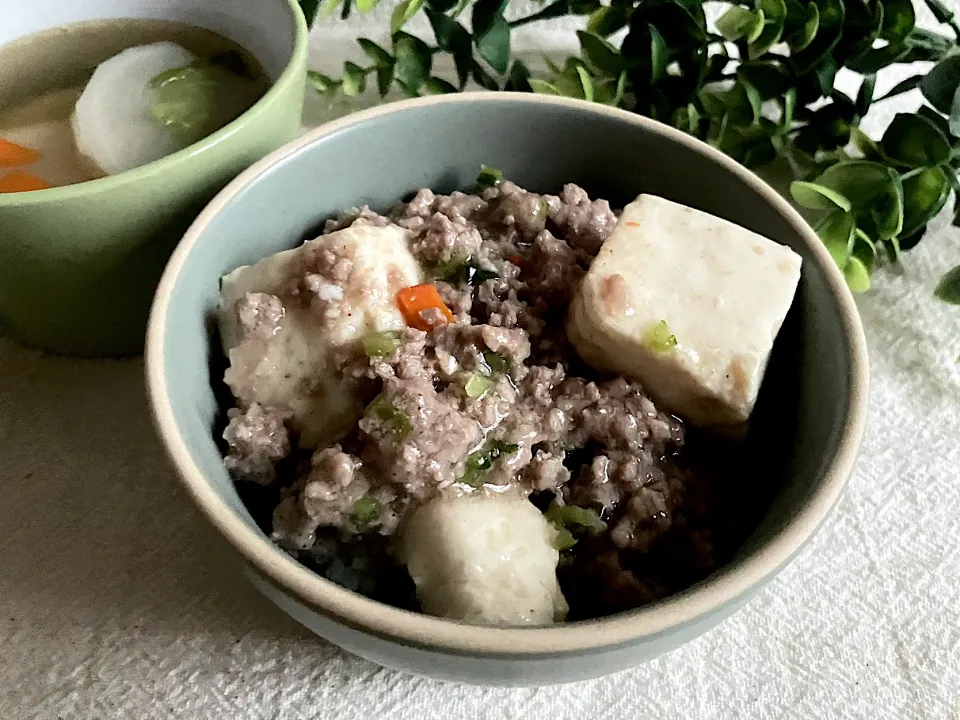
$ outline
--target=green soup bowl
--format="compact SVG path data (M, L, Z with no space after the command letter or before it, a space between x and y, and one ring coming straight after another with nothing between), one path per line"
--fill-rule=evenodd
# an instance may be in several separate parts
M148 388L157 427L183 484L205 516L232 547L253 583L280 608L320 635L353 652L387 666L449 680L496 684L541 684L580 680L622 669L665 652L698 635L736 611L796 555L830 513L853 470L866 412L868 371L864 337L854 301L824 245L792 207L759 178L713 148L671 128L633 114L592 103L530 94L477 93L404 101L354 115L318 129L271 155L238 177L200 215L173 256L158 289L148 332L146 359ZM264 508L245 505L224 464L219 438L230 401L222 380L224 365L216 324L220 276L315 236L326 218L364 204L381 211L423 187L445 193L472 185L482 163L502 169L507 178L536 192L555 192L571 181L618 207L646 191L730 219L792 248L804 258L800 288L776 344L738 470L759 469L758 522L733 559L702 582L661 601L610 617L537 628L491 628L442 619L381 604L328 581L283 552L256 523Z
M76 23L123 18L176 21L212 30L239 44L261 63L271 82L270 90L243 115L203 140L169 156L127 172L79 184L30 192L0 194L0 331L39 348L62 353L93 356L117 356L141 353L150 301L166 261L195 214L239 171L296 136L299 131L305 85L308 29L295 0L155 0L146 4L117 0L37 0L9 12L0 26L0 47L37 33ZM0 106L31 91L25 84L35 83L34 93L46 90L49 77L67 77L76 70L69 53L50 52L42 61L49 67L25 69L3 65L0 49Z

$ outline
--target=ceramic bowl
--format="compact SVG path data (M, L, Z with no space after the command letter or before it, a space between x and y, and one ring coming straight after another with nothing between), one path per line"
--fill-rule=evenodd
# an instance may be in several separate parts
M52 351L90 356L139 354L142 350L148 312L156 285L173 248L199 210L240 171L293 138L299 133L305 84L308 30L295 0L153 0L144 3L125 0L38 0L2 3L4 18L0 25L0 46L69 24L121 18L176 21L212 30L233 40L257 58L273 83L268 92L244 114L213 134L176 153L133 170L97 180L44 190L0 195L0 330L32 345ZM29 67L0 65L0 105L33 92L46 91L50 76L66 80L78 72L76 56L67 46L64 52L41 53ZM118 52L108 48L96 63Z
M151 315L147 345L147 379L156 425L185 488L210 522L234 548L252 581L278 606L318 634L352 652L389 667L448 680L495 684L542 684L580 680L626 668L674 648L732 614L790 561L830 513L852 471L864 422L867 394L867 361L863 334L854 302L833 262L813 232L788 203L750 172L707 145L651 120L595 104L545 96L479 93L399 102L354 115L320 128L269 156L238 177L200 215L174 254L161 281ZM756 413L771 498L759 526L730 563L687 591L634 611L598 620L532 629L504 629L473 626L397 609L370 600L323 579L282 552L258 528L226 472L215 435L225 409L218 406L222 361L214 320L220 275L300 243L328 216L365 203L382 210L422 186L445 192L471 185L482 163L502 169L507 177L534 191L554 191L572 181L619 206L642 192L655 193L724 217L794 248L805 261L798 295L780 336Z

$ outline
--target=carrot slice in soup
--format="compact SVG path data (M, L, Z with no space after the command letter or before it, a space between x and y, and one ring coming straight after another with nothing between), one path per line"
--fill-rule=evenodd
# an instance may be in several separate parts
M12 167L32 164L40 159L40 153L18 144L0 137L0 167Z
M429 331L440 325L453 322L453 315L440 296L435 286L431 284L423 284L402 289L397 293L396 300L407 325L425 331Z
M32 174L20 171L16 171L0 177L0 193L11 193L24 192L51 188L52 186L41 178Z

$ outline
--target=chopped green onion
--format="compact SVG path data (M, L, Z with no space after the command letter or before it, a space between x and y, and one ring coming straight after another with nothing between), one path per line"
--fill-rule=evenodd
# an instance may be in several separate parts
M355 502L350 511L350 516L357 528L361 530L367 530L380 518L382 511L382 504L375 498L366 496L360 498Z
M476 181L476 185L480 188L492 187L497 185L502 181L503 173L498 169L489 167L485 165L481 165L481 170Z
M561 505L554 502L545 513L545 517L558 526L574 525L589 529L601 529L604 525L597 512L591 509L572 505Z
M678 343L676 336L672 334L665 320L662 320L651 326L645 333L643 337L643 344L649 349L655 352L665 352L676 346Z
M545 220L548 218L550 209L549 203L545 199L541 199L539 202L538 208L536 216L538 220Z
M470 454L467 459L464 474L459 481L474 487L478 487L483 484L483 477L486 471L490 469L495 461L502 456L514 453L519 450L519 445L506 443L500 440L491 440L482 448Z
M577 540L567 528L561 526L555 527L556 533L552 544L555 549L561 552L568 550L575 546L577 542Z
M384 331L368 335L363 338L362 342L365 354L369 357L378 357L391 355L395 351L401 346L400 334L399 331Z
M395 435L398 440L402 439L412 430L412 423L408 417L389 402L382 392L365 408L364 415L372 417L378 420L391 432Z
M505 357L499 353L487 350L483 354L484 361L494 375L501 375L506 374L509 370L509 364Z
M475 374L471 374L465 385L465 390L468 397L475 399L480 398L488 392L494 383L490 378Z
M443 281L452 285L461 286L468 285L472 287L479 285L487 280L499 277L496 271L480 267L473 258L463 260L457 259L435 265L432 274L434 279Z

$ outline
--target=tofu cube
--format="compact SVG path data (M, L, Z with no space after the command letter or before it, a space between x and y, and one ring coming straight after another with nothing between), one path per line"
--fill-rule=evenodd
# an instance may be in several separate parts
M334 441L355 422L363 406L352 384L345 383L340 371L342 349L358 343L366 334L401 329L406 325L394 298L399 290L422 282L422 271L409 249L409 233L398 226L354 225L269 257L252 266L241 267L222 278L219 319L222 344L231 364L224 377L242 408L254 402L287 413L289 425L299 433L299 446L312 449ZM341 279L325 277L315 273L320 254L342 265ZM245 312L248 319L246 329L240 318Z
M625 208L615 228L601 248L570 305L567 327L568 335L582 359L596 369L616 372L640 381L662 409L700 426L729 430L746 422L753 409L773 344L793 299L800 278L801 258L790 249L728 221L656 196L643 194Z

